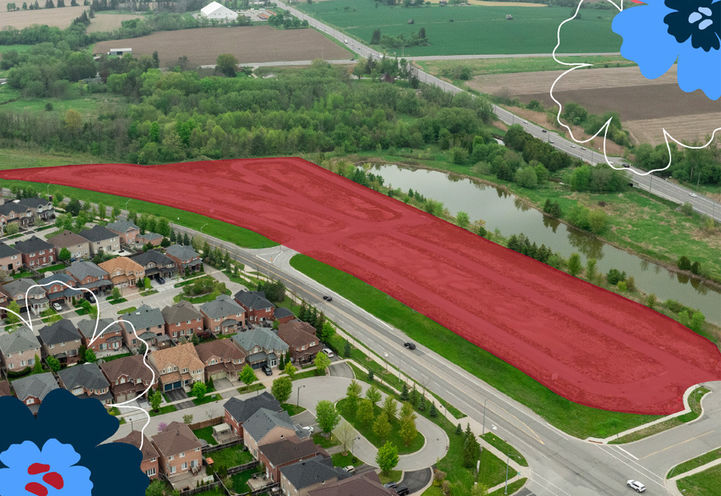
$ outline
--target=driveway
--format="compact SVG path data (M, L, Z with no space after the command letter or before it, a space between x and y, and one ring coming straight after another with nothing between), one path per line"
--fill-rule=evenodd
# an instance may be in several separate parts
M177 390L168 391L164 393L170 403L171 402L177 401L188 398L187 393L182 389L175 389Z
M354 372L350 366L345 362L337 363L331 365L328 370L331 376L343 377L351 379L355 378Z
M432 468L427 468L425 469L410 471L406 471L400 484L408 487L410 493L414 493L424 489L431 480L432 476Z

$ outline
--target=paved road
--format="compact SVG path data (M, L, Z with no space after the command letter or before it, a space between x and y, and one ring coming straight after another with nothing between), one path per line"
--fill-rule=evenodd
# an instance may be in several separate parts
M481 59L532 58L549 58L554 55L551 53L529 53L524 54L483 54L461 55L445 55L423 56L416 56L404 57L408 60L419 61L433 61L456 60ZM557 58L570 57L601 56L620 56L620 52L584 52L580 53L556 53Z
M242 67L250 67L254 68L263 67L294 66L311 66L314 60L291 60L289 61L252 62L241 62L238 64ZM331 60L325 60L325 62L335 65L345 65L356 64L358 60L348 59L335 59ZM213 64L209 65L201 65L200 68L205 69L215 69L216 65Z

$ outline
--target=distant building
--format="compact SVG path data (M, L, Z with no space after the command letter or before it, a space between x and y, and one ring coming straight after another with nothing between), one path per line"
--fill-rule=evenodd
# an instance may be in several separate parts
M127 53L128 53L132 54L133 49L131 48L110 48L112 49L108 50L107 55L116 56L121 56L121 57Z
M224 6L217 2L214 1L201 9L201 16L207 19L223 21L233 21L238 18L239 14Z

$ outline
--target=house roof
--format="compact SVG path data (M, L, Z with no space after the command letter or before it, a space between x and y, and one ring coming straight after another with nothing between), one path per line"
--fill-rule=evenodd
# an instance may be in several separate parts
M110 223L105 226L107 229L112 231L116 233L124 233L128 232L132 230L139 230L139 227L132 222L127 220L119 220L114 222Z
M320 488L313 489L309 491L308 496L395 496L396 493L392 489L383 487L375 471L369 470L338 481L330 483Z
M0 258L2 258L14 255L18 255L20 252L14 248L4 243L0 243Z
M161 371L170 365L174 365L181 369L186 367L190 370L204 369L204 364L200 359L192 343L186 343L162 350L155 350L150 355L150 360L157 370Z
M315 334L315 329L310 324L296 319L278 326L278 336L289 345L295 347L310 346L311 343L319 344L319 340Z
M143 266L127 257L121 256L100 263L98 266L112 276L113 272L120 271L124 274L136 272L144 272L144 268Z
M81 386L87 389L94 390L108 388L109 383L96 363L83 363L57 371L59 376L66 389L70 390L76 387Z
M158 251L154 250L148 250L148 251L131 256L130 258L144 267L151 263L155 263L157 265L169 265L174 264L173 260Z
M1 381L0 382L0 397L3 396L12 396L11 387L10 389L10 384L7 380L3 380Z
M166 253L173 256L182 261L191 260L195 258L199 257L198 253L190 246L174 244L166 248Z
M315 456L319 453L319 447L315 445L312 439L287 438L276 442L263 445L258 448L275 467L292 462Z
M82 230L79 234L90 241L96 242L118 237L118 235L105 227L97 225L90 229Z
M11 297L18 295L23 301L27 291L29 295L46 295L44 288L37 286L28 291L28 289L36 284L34 281L28 278L21 278L5 284L2 287L7 294L11 295Z
M0 333L0 351L6 356L9 354L22 353L26 351L35 349L39 351L40 345L39 341L30 329L26 326L22 326L13 332L4 332Z
M212 357L215 356L219 357L225 361L234 360L240 360L242 364L246 357L246 354L241 350L229 339L220 339L201 343L195 346L196 351L201 360L205 363Z
M274 351L278 351L282 353L287 352L289 347L273 330L265 328L254 328L250 330L236 333L232 338L236 343L242 349L247 353L255 347L258 346L266 352Z
M137 235L136 239L146 241L144 242L149 242L153 240L160 239L164 238L163 237L162 235L157 233L146 231L145 234L141 234Z
M77 322L77 328L82 335L88 339L92 338L95 329L96 321L95 319L84 319ZM103 318L98 321L97 330L99 335L106 327L110 325L103 334L108 334L114 331L122 330L120 324L109 318Z
M283 427L295 431L298 437L308 437L303 431L296 428L287 412L283 411L275 411L265 408L260 408L254 413L244 422L243 427L244 432L249 434L257 441L261 440L266 434L276 427Z
M261 408L278 412L282 411L281 405L269 392L265 391L263 393L244 400L232 396L224 405L225 410L239 423L243 423Z
M200 310L211 319L219 319L228 317L229 316L242 315L246 312L238 303L229 296L221 293L215 300L202 304Z
M193 450L201 447L201 443L189 427L183 423L177 422L171 422L164 430L152 437L153 442L159 453L166 456L175 455L179 453Z
M0 205L0 214L7 215L13 211L17 213L24 212L31 208L27 205L23 205L17 202L11 200Z
M47 284L52 283L56 281L65 283L73 287L74 282L75 282L73 278L69 275L65 273L59 272L45 277L37 282L40 284ZM45 286L45 290L49 289L48 286ZM62 288L67 289L66 286Z
M152 308L147 305L142 305L133 312L129 314L124 314L124 320L131 322L134 327L139 331L158 326L164 327L165 321L162 312L156 308ZM123 327L129 332L132 333L132 326L123 323Z
M12 381L12 385L16 393L17 398L23 401L29 396L33 396L38 398L42 401L49 392L55 389L60 389L52 373L47 371L44 373L31 375Z
M166 323L171 324L185 322L198 319L202 319L202 314L190 303L182 299L180 302L176 303L171 306L167 306L163 308L162 313Z
M29 239L15 243L15 248L19 251L25 253L37 252L43 250L53 250L53 246L45 241L41 239L36 236L29 237Z
M276 319L280 319L286 317L291 316L295 317L294 313L288 309L284 307L276 307L274 311L274 316Z
M18 203L24 207L33 208L37 209L39 207L52 205L52 202L48 199L36 197L30 197L28 198L21 198Z
M143 355L133 355L101 363L100 368L110 382L115 382L121 375L126 375L133 379L140 379L144 382L150 382L153 377L153 371L149 369L150 363L146 366L143 360Z
M147 437L142 434L138 431L133 430L125 437L115 440L115 442L130 444L140 449L141 439L143 440L142 449L143 461L148 460L157 459L159 455L156 449Z
M218 15L219 13L222 17L230 19L235 19L238 17L238 13L222 5L215 1L213 1L201 9L202 16Z
M47 345L58 344L64 343L75 340L80 340L81 336L74 324L69 319L63 319L46 326L39 330L40 337L43 343Z
M88 277L103 278L109 275L107 272L94 263L89 261L74 261L69 267L64 270L75 278L80 281Z
M76 245L81 244L87 244L89 240L81 236L68 230L64 230L63 232L50 238L48 238L48 242L57 248L65 248Z
M334 481L346 475L341 469L333 467L330 458L321 456L317 456L312 458L279 468L281 472L292 485L298 490L302 489L315 484L324 483L328 481Z
M269 308L273 308L274 306L270 301L265 298L264 292L250 292L243 290L235 294L234 297L240 304L252 310L256 310Z

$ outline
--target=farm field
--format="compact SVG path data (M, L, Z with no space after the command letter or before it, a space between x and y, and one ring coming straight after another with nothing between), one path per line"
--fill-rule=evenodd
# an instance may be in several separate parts
M143 18L143 16L134 14L101 13L100 13L96 13L91 23L87 28L88 33L113 31L120 28L123 21Z
M0 29L4 29L10 27L20 29L36 24L62 28L68 27L72 21L81 15L85 7L80 6L59 8L7 12L6 9L7 2L3 2L0 6Z
M688 142L702 139L721 123L721 101L711 101L700 92L686 93L677 87L675 67L659 79L649 80L643 77L637 67L579 69L567 75L557 83L554 94L561 103L577 102L593 113L617 112L623 125L630 133L635 142L656 144L663 143L663 127L676 138ZM548 108L557 109L549 94L552 83L564 71L541 71L537 72L481 75L466 83L470 88L483 93L516 97L523 103L536 99Z
M404 56L483 54L550 53L555 45L557 28L561 21L569 17L569 9L565 7L534 8L514 6L440 6L434 5L412 8L386 6L372 0L330 0L310 4L298 3L296 7L313 16L344 31L366 43L370 41L373 31L378 27L383 35L416 35L420 28L425 28L430 46L405 47ZM562 32L562 42L559 53L597 52L615 52L619 50L621 38L610 30L611 20L616 10L593 10L585 13L582 19L566 24ZM505 20L506 14L512 14L513 20ZM413 19L413 24L409 24L409 19Z
M241 64L257 62L308 60L319 58L329 59L351 59L350 52L330 41L314 29L299 29L285 30L275 29L269 26L245 26L226 28L204 28L159 32L144 37L98 42L94 48L94 53L106 53L110 48L131 47L134 55L151 55L154 51L158 52L161 67L173 64L182 56L186 56L192 65L214 65L219 54L232 53Z
M515 367L558 394L583 405L615 411L644 414L668 414L682 409L682 393L693 384L721 378L721 363L717 346L672 320L638 304L551 268L407 205L374 192L301 159L281 158L216 161L146 166L122 164L81 165L1 171L0 178L65 185L144 200L183 209L247 228L363 280Z

